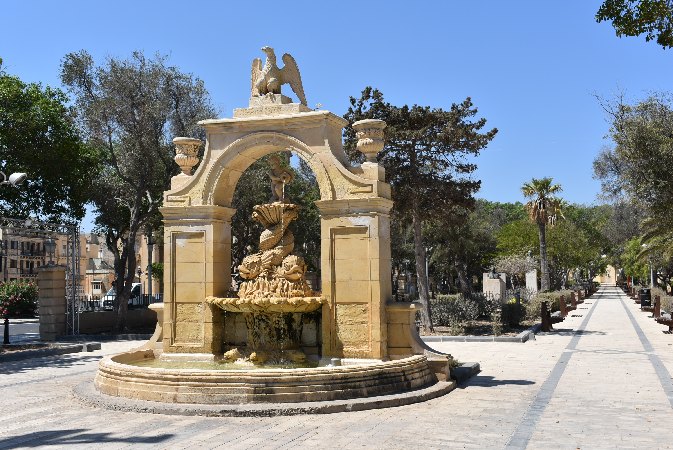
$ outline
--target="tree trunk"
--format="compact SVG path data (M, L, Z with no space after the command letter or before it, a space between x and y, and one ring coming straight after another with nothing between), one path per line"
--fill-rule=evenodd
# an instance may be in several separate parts
M419 300L422 306L420 311L421 319L421 332L426 333L434 331L431 318L431 308L429 299L428 282L425 264L426 260L426 253L423 241L422 230L422 223L415 210L412 214L412 222L414 234L415 260L417 279L417 285Z
M471 282L466 274L466 269L464 264L456 256L454 259L454 268L455 268L460 286L460 290L463 295L470 298L473 290Z
M550 279L548 265L546 242L546 223L538 223L539 234L540 250L541 281L541 292L550 291Z
M124 247L119 261L120 267L115 266L117 277L114 283L116 290L116 295L114 304L117 316L113 332L119 333L127 330L127 321L128 303L136 274L135 233L129 233L128 237L122 241Z

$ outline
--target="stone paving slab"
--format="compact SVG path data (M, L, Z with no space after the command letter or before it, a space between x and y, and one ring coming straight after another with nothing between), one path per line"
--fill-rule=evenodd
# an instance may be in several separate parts
M0 363L10 362L28 359L82 352L90 352L101 349L101 344L97 342L89 342L76 344L70 343L51 343L48 347L46 343L44 348L39 348L0 354ZM4 346L9 349L15 348L20 349L22 344Z
M605 287L582 306L588 308L556 325L557 332L541 333L527 343L489 342L455 342L431 343L439 350L453 354L459 361L478 361L482 371L447 395L426 402L392 408L321 415L305 415L274 417L185 417L112 411L84 406L71 394L74 385L92 380L100 357L139 346L140 342L106 342L95 352L48 357L0 364L0 448L141 448L145 449L244 448L382 448L500 449L507 448L556 449L673 448L667 431L673 420L673 404L668 394L673 392L673 336L615 288Z

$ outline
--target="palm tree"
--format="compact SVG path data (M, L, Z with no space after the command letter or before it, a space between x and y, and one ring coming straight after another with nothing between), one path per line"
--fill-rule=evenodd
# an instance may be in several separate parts
M553 226L558 216L563 217L561 211L561 206L562 200L554 195L562 191L562 187L558 184L552 184L552 178L547 178L537 179L533 178L531 181L524 184L521 189L524 196L529 200L525 206L529 214L530 219L538 225L540 248L541 284L541 291L548 291L550 288L550 281L547 256L546 239L546 224Z

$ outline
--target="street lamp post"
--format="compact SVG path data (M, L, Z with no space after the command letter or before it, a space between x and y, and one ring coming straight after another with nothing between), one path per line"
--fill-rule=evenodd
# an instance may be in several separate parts
M0 185L8 185L17 186L27 179L27 173L13 173L8 177L4 172L0 171L1 176L2 175L3 179L0 183ZM5 314L4 321L3 345L6 345L10 344L9 335L9 321L8 314ZM1 265L1 258L0 263Z
M8 177L4 172L0 171L0 173L3 177L3 181L0 181L0 185L8 185L17 186L27 179L27 173L13 173Z
M51 238L47 238L44 242L44 246L46 251L49 256L49 258L48 265L51 266L55 265L54 260L54 256L56 245L56 243L54 239L50 237Z

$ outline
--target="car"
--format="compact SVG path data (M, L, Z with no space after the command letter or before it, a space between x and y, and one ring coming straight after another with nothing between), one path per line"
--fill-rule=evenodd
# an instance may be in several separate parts
M130 296L128 302L128 308L139 305L142 298L141 294L142 294L141 290L142 286L141 283L133 283ZM102 299L102 305L103 309L108 310L114 310L114 301L116 297L116 292L113 286L105 295Z

